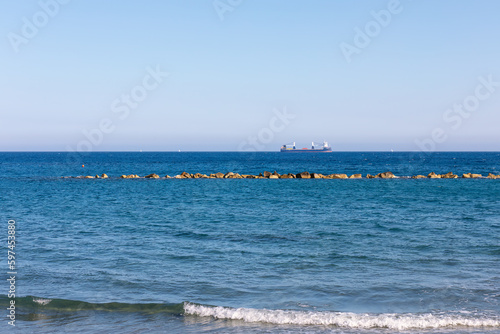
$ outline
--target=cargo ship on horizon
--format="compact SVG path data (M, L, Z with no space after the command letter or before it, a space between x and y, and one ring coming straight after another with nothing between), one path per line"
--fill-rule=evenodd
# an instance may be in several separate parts
M319 145L314 142L312 142L311 149L307 148L297 149L294 141L292 144L286 144L281 147L280 152L288 152L292 153L305 152L332 152L331 148L325 140L322 145Z

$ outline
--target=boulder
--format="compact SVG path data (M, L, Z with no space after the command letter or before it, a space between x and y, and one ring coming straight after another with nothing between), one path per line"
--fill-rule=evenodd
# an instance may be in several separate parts
M472 173L471 175L471 173L466 173L462 175L462 178L471 178Z
M203 174L199 173L196 173L191 177L196 178L203 178Z
M368 179L372 179L376 177L370 174L367 174L366 177Z
M156 179L160 178L159 175L153 173L153 174L146 175L145 178L152 178Z
M290 175L286 174L281 175L279 178L282 179L287 179L291 178Z
M128 175L121 175L120 179L121 178L124 179L129 177L126 176Z
M215 178L224 178L224 174L220 172L219 172L215 174L214 173Z
M449 179L458 178L458 176L453 174L452 172L448 172L450 173L443 174L442 173L441 178Z
M267 178L272 179L279 179L279 176L272 174Z
M500 175L495 175L491 173L489 173L487 178L492 179L500 179Z
M380 173L375 176L376 178L380 178L387 179L396 178L396 177L392 172L388 171L389 172Z
M167 175L166 174L165 178L168 179L173 178L171 176Z
M428 178L441 178L441 175L439 175L433 172L429 173L431 174L428 174Z
M362 174L354 174L349 177L351 179L358 178L362 178Z
M319 173L314 173L310 174L310 177L316 179L320 179L325 178L325 176Z
M296 178L300 178L307 179L311 178L311 174L310 176L309 172L305 171L306 172L303 172L296 174Z
M296 178L296 175L291 173L286 174L290 177L288 178Z
M348 178L347 174L331 174L327 176L327 178L332 179L346 179Z
M85 176L86 179L92 179L95 177L93 176Z
M279 173L276 172L278 171L274 171L272 175L274 175L278 177L279 179L280 175Z
M416 175L411 177L414 179L419 179L428 178L426 176L422 175Z
M104 178L102 179L107 178L108 178L108 175L103 173L101 176L101 178Z
M192 178L192 175L186 172L182 172L180 175L181 178Z
M264 171L263 176L265 178L269 178L272 173L267 171Z
M471 178L482 178L482 174L476 174L472 173L471 176Z
M234 175L236 175L232 172L229 172L225 174L224 177L225 178L233 178Z

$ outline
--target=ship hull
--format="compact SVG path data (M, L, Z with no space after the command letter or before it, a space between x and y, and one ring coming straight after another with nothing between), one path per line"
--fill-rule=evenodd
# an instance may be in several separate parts
M289 153L331 153L333 149L329 148L325 148L323 149L281 149L280 152Z

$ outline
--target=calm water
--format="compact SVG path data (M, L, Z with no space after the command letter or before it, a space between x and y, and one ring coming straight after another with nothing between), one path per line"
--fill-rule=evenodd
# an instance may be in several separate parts
M16 331L29 333L78 332L108 332L139 333L145 331L174 333L197 332L230 333L500 333L500 180L481 179L303 180L242 179L124 180L116 178L123 174L178 174L183 171L207 173L222 172L257 173L265 171L374 174L387 171L403 176L436 172L500 174L500 153L436 153L432 154L386 153L281 154L277 153L181 153L94 153L78 158L62 153L0 153L0 190L4 240L7 236L9 218L16 221ZM103 173L111 177L106 180L73 179L60 176L94 175ZM3 310L8 306L8 283L4 280L0 301ZM8 278L6 242L2 269L3 277ZM1 332L11 329L5 316L0 325Z

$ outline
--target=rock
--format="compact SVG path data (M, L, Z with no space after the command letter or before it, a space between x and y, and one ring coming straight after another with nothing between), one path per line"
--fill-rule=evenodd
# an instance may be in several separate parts
M224 174L219 172L213 175L215 175L215 178L224 178Z
M100 176L99 175L95 175L95 178L100 179Z
M449 179L458 178L458 176L453 174L454 173L450 172L446 174L442 174L441 177L442 178Z
M153 174L146 175L145 178L152 178L156 179L160 178L159 175L153 173Z
M487 178L492 179L500 179L500 175L495 175L491 173L489 173Z
M252 179L254 179L258 177L254 175L252 175L244 174L240 176L243 178Z
M347 174L331 174L327 176L327 178L332 179L346 179L348 178Z
M290 177L288 178L296 178L296 175L291 173L286 174Z
M354 174L349 177L351 179L358 178L362 178L362 174Z
M475 174L471 173L467 173L462 175L462 178L481 178L483 177L482 174Z
M428 174L428 178L441 178L441 175L439 175L433 172L429 173L431 174Z
M419 179L428 178L426 176L422 175L415 175L417 176L412 176L413 179Z
M376 177L370 174L367 174L366 177L368 179L372 179Z
M236 175L232 172L229 172L225 174L224 177L225 178L233 178L234 175Z
M108 175L103 173L101 176L101 178L104 178L102 179L107 178L108 178Z
M93 176L85 176L86 179L92 179L95 177Z
M203 174L199 173L194 173L196 174L193 174L192 178L203 178Z
M296 178L300 178L307 179L311 178L310 174L308 174L310 173L306 171L304 172L303 172L296 174Z
M182 172L180 175L181 178L192 178L192 175L186 172Z
M274 175L278 177L279 179L280 175L279 173L276 172L278 171L274 171L272 175Z
M273 174L269 175L268 179L269 178L270 179L279 179L279 176Z
M180 175L176 175L172 178L179 179L181 179L184 178Z
M168 179L173 178L171 176L167 175L166 174L165 178Z
M388 171L389 172L380 173L375 176L376 178L380 178L387 179L396 178L396 177L392 172Z
M286 174L281 175L279 178L282 179L287 179L291 178L290 175Z
M316 179L320 179L325 178L324 175L323 175L319 173L313 173L309 175L311 176L309 177Z
M267 171L264 171L263 176L265 178L269 178L272 173Z
M124 179L129 177L126 176L128 175L121 175L120 179L121 178Z

